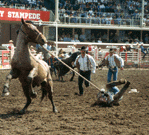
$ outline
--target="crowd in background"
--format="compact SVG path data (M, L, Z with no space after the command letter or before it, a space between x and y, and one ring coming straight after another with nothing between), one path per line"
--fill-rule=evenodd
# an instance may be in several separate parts
M93 33L89 34L88 35L83 32L80 34L79 35L76 31L73 36L71 32L70 32L59 34L58 40L60 41L69 42L86 42L103 43L127 43L136 44L138 41L138 43L142 43L142 42L146 44L149 44L149 37L148 33L144 34L142 41L140 38L140 34L136 34L135 32L129 31L122 34L120 32L125 32L123 31L119 31L119 34L118 33L113 31L109 32L109 36L105 30L104 32L100 32L96 34Z
M77 18L78 17L82 17L81 23L90 23L92 20L92 23L99 24L99 23L104 24L125 24L123 23L129 24L134 23L135 25L139 25L140 23L140 18L142 11L142 0L59 0L59 9L60 21L65 21L61 19L65 19L62 17L69 17L73 18L69 21L76 23L81 19ZM0 0L0 6L3 7L12 8L16 8L32 10L40 10L44 11L53 9L49 9L49 6L44 4L44 0ZM149 14L148 16L149 10L149 4L147 0L145 0L144 3L144 21L146 21L148 26L149 21L147 21L149 18ZM130 18L134 18L137 19L133 22L131 22ZM53 0L49 0L48 4L50 5L52 1ZM127 21L122 20L127 18ZM21 5L19 7L18 3L19 4ZM54 7L54 6L56 5L51 6ZM68 21L68 20L69 19L65 20Z
M62 21L74 23L84 23L103 24L110 24L129 25L133 23L135 25L140 25L140 17L142 13L142 1L140 0L113 0L115 1L109 0L84 0L79 0L74 3L74 1L72 0L68 1L70 0L64 1L65 0L60 0L59 9L60 20ZM147 20L149 19L148 12L149 14L149 6L148 1L145 1L144 4L144 12L145 16L144 17L144 21L146 21L146 25L148 25L149 23ZM133 18L136 21L129 20ZM66 18L65 20L63 19Z
M0 0L0 7L11 8L25 9L30 10L38 10L47 11L47 9L44 4L44 0Z
M81 23L90 23L91 21L96 24L111 24L132 23L130 18L134 18L137 20L133 20L133 24L137 24L140 25L140 19L142 7L142 1L140 0L59 0L59 11L60 19L62 22L65 16L66 22L70 21L76 23L80 20L79 17L81 17ZM107 32L101 32L97 33L91 32L91 34L80 33L76 32L73 36L71 32L65 31L65 33L59 33L59 41L74 42L90 42L107 43L105 42L114 43L133 43L140 42L149 43L149 37L148 33L144 34L143 37L142 42L139 36L141 34L135 34L135 33L130 31L130 32L123 33L123 34L115 32L109 32L109 36ZM40 10L44 11L49 10L45 4L44 6L44 0L0 0L0 3L1 7L16 8L32 10ZM146 0L144 2L144 20L146 20L146 25L148 25L149 23L149 2ZM16 4L21 4L17 6L16 5ZM124 21L123 19L128 19ZM49 2L50 5L51 0ZM67 18L71 17L71 19Z

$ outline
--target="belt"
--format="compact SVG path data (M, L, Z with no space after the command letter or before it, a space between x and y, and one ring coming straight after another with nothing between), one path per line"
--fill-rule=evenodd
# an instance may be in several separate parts
M90 70L86 70L88 71L83 70L85 71L81 70L80 71L85 73L86 72L92 71Z
M113 69L117 67L116 66L114 67L109 67L109 68L112 72L116 72L117 71Z
M116 68L116 66L109 66L110 69L112 69Z

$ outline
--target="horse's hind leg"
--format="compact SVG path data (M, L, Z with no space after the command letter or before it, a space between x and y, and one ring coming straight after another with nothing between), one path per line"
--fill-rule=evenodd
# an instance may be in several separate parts
M4 88L2 94L2 96L6 96L9 95L9 85L11 80L14 79L18 78L20 73L19 70L15 69L13 69L13 71L12 69L8 75L7 74L5 85L4 83Z
M48 92L47 90L48 93L48 97L50 100L52 104L53 108L53 112L55 112L56 114L57 110L54 103L53 98L53 94L52 96L53 92L51 88L52 87L47 87Z
M73 74L70 80L71 81L73 81L74 75L75 77L75 72L73 70Z
M52 96L53 92L53 83L51 77L47 83L45 82L44 81L41 85L42 89L41 87L43 95L42 96L41 100L43 100L44 96L48 93L48 97L50 100L52 104L53 108L53 112L57 112L57 110L54 103L53 98L53 94Z
M27 82L30 88L29 89L29 93L32 98L36 98L37 94L37 93L34 92L32 88L32 86L33 78L37 75L37 71L36 68L33 68L30 72L27 78Z
M30 105L31 101L29 90L30 89L28 84L24 85L23 83L22 88L23 86L23 90L27 100L26 104L23 109L18 113L23 114L25 113L28 106Z

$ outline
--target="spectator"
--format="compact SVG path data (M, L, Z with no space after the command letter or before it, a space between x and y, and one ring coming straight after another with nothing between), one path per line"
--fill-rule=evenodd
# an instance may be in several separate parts
M147 53L148 55L148 51L146 47L145 49L142 42L140 47L141 49L141 51L144 55L143 54L142 61L145 57Z
M120 52L125 52L126 51L126 47L124 46L120 46Z
M75 42L74 36L73 38L72 36L71 42Z
M105 31L102 37L102 41L104 42L107 42L107 35Z
M77 38L76 37L75 42L79 42L81 41Z
M82 33L79 37L79 38L81 42L85 42L86 41L86 37L84 32L82 32Z
M9 40L9 46L8 47L11 52L11 60L14 54L14 47L13 40Z
M149 42L149 38L148 34L145 34L145 36L144 40L147 45Z
M98 41L98 43L102 43L101 38L99 38Z
M51 45L51 47L50 51L56 51L56 48L53 42Z
M49 64L51 67L52 71L54 71L55 77L56 75L56 68L54 66L54 62L58 61L57 60L52 54L51 57L49 59ZM52 74L52 72L50 73Z
M58 54L58 58L61 59L65 58L64 51L63 49L60 49Z
M47 45L47 50L51 51L49 50L51 50L51 46L48 42Z
M102 52L101 47L98 47L98 55L101 56L102 56L103 50Z
M78 35L77 32L74 32L74 38L77 39L78 39Z
M112 31L109 36L109 42L112 43L113 43L113 41L114 35Z
M73 43L75 44L72 46L72 51L71 52L73 53L77 51L77 47L76 49L77 45L78 44Z
M119 3L116 8L118 13L120 13L121 9L121 7Z
M87 48L86 49L87 54L93 55L92 54L92 53L94 50L94 46L91 45L93 44L89 44Z

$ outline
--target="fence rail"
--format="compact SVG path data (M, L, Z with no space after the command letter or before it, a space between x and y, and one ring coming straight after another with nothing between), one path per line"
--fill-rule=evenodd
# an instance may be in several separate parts
M138 50L130 52L117 52L123 59L125 62L125 67L129 66L133 67L148 68L149 66L149 54L147 54L145 58L142 61L143 53L141 53L141 49L138 49ZM0 69L9 69L11 68L10 64L11 58L11 51L7 50L0 50ZM102 58L103 59L109 54L108 49L101 49L103 50L99 52L98 48L96 48L92 51L89 51L89 54L93 56L95 60L97 65L101 62ZM71 48L63 48L67 53L71 52ZM50 52L54 54L55 55L56 55L56 51L52 51ZM32 53L35 55L35 52ZM62 48L58 48L58 50L60 49Z

